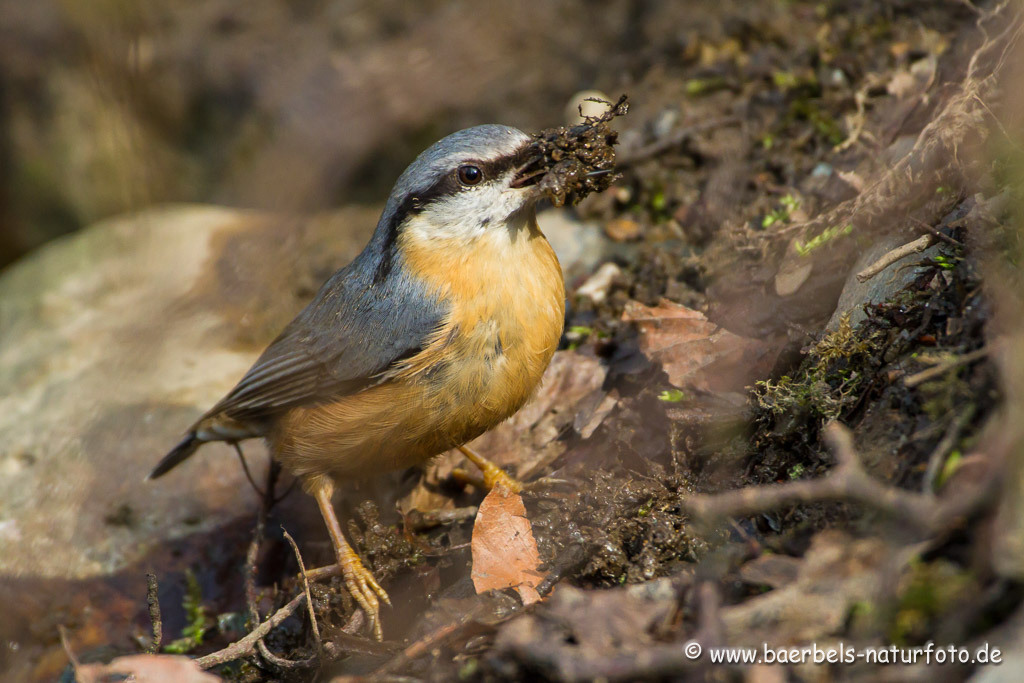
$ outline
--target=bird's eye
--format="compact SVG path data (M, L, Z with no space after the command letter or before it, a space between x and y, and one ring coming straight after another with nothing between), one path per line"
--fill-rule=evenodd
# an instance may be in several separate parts
M483 173L479 167L472 165L463 165L458 168L457 174L459 181L464 185L472 186L478 184L483 178Z

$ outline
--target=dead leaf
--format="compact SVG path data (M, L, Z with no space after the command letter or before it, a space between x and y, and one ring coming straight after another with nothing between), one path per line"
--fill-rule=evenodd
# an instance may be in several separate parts
M844 532L832 530L821 532L815 536L798 569L796 579L784 586L722 610L722 622L729 644L739 646L753 646L765 642L790 645L818 641L839 632L849 615L851 606L859 602L867 602L876 598L883 577L910 559L912 551L897 553L878 538L854 539Z
M98 683L102 681L129 680L139 683L215 683L223 679L201 670L194 660L184 656L156 655L143 654L116 658L108 664L88 664L77 666L76 675L78 683Z
M472 578L477 594L494 589L516 588L525 606L536 602L541 598L535 587L545 578L537 569L540 564L540 557L522 499L519 495L499 486L489 492L480 506L473 529L471 545L472 555Z
M678 387L720 391L737 391L747 385L753 376L765 374L774 361L774 353L768 345L760 341L736 335L712 323L702 313L664 299L655 307L648 307L636 302L627 303L622 320L635 323L640 333L640 348L648 357L662 365L672 384Z

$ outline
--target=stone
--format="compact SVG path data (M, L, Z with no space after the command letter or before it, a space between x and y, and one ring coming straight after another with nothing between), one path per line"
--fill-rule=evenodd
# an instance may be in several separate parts
M236 549L225 530L244 519L241 529L250 528L259 503L229 447L212 443L166 477L149 483L143 480L160 457L176 443L189 424L233 386L264 347L312 295L319 283L360 251L376 222L379 208L351 209L303 220L223 208L181 205L165 207L103 222L46 246L0 274L0 470L0 604L6 605L0 624L0 670L24 671L35 662L58 662L55 615L71 615L79 628L69 623L74 649L126 640L106 628L131 628L134 608L145 613L144 564L154 567L161 579L194 561L213 571L236 568L244 557L244 530ZM257 477L263 473L260 443L245 448ZM198 535L210 539L175 558L171 549ZM302 495L289 497L288 505L314 507ZM45 678L55 671L34 672Z

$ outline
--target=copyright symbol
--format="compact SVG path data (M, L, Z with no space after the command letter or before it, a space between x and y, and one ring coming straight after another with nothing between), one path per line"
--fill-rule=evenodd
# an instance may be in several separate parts
M696 640L691 640L684 645L684 653L687 658L693 660L697 659L700 657L702 650L701 646Z

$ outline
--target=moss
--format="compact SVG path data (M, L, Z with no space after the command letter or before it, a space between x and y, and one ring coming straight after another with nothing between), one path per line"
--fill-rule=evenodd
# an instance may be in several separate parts
M767 228L777 224L788 223L794 210L800 206L800 200L791 194L787 194L780 199L780 206L765 216L762 220L762 227Z
M800 256L806 256L823 246L830 243L838 237L852 233L853 229L852 223L843 225L830 226L817 235L813 237L805 243L800 240L794 240L794 248Z
M933 622L960 605L976 599L980 589L975 577L955 564L945 560L937 560L933 562L918 562L912 563L908 574L902 583L897 603L890 616L889 629L889 641L899 645L918 642L928 638L933 630Z
M758 382L755 397L760 408L777 416L792 414L807 414L823 423L837 418L854 403L865 380L873 356L881 337L876 331L862 337L852 327L848 315L844 315L835 331L825 336L810 349L807 359L795 376L784 375L775 381L769 380Z
M202 591L195 573L190 569L185 572L186 587L183 605L186 616L187 624L182 630L182 637L170 643L164 647L164 651L171 654L186 654L193 651L202 644L206 633L213 624L203 603Z

